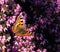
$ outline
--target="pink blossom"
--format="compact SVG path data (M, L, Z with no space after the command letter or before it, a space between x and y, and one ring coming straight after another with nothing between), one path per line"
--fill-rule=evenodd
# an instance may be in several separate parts
M21 11L21 8L19 4L18 3L15 10L14 8L15 15L19 14L19 11Z
M18 51L21 51L21 49L18 49Z
M6 47L7 46L2 46L2 50L4 50Z
M0 49L1 51L1 46Z
M11 49L7 49L7 52L11 51L9 50Z
M26 48L22 49L25 51L23 52L27 52L27 49Z
M60 6L60 0L57 0L57 4L59 4Z
M25 41L22 41L23 44L25 44Z
M4 30L5 31L8 29L5 27Z
M9 0L5 0L6 4Z
M32 38L35 36L30 36Z
M38 52L42 52L39 48L37 51Z
M3 21L2 17L0 20L1 21Z
M32 39L31 36L27 36L27 40L31 40Z
M56 9L57 14L60 10L60 0L57 0L57 3L58 7Z
M4 35L1 40L1 43L4 44L6 40L6 37Z
M11 17L7 20L8 24L9 22L10 24L15 22L15 17Z
M31 32L32 32L33 28L34 27L32 27L27 30Z
M26 40L26 44L30 43L28 42L30 41Z
M34 51L33 51L31 52L36 52Z
M6 20L6 14L3 14L2 17L3 20Z
M15 9L14 8L15 15L19 14L19 10Z
M43 52L47 52L46 48L45 50L44 48Z
M0 38L0 42L2 38L2 37L1 35Z
M14 8L14 12L17 12L16 8L15 10Z
M21 8L19 4L17 4L16 9L19 10Z
M10 24L14 22L11 20L9 20Z
M26 36L25 36L22 38L26 39Z
M15 45L18 45L18 43L19 42L15 41Z
M23 45L21 44L23 43L19 42L20 47Z
M1 24L0 27L0 32L2 32L3 28Z
M0 0L0 4L3 5L4 4L4 0Z
M4 44L5 42L4 38L3 40L2 38L1 43Z
M6 36L4 35L1 37L4 39L6 39Z
M15 21L16 16L13 16L11 20L13 24Z
M10 41L11 37L9 37L8 36L7 41Z
M30 50L34 49L33 48L33 46L30 46Z
M9 19L6 23L7 27L9 27L10 26Z
M1 10L4 14L5 11L4 8L1 8Z
M23 50L24 48L25 47L20 48Z

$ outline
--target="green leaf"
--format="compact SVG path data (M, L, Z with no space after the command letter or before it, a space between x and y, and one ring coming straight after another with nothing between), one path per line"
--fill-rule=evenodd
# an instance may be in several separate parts
M0 17L3 13L4 12L0 12Z
M6 38L10 37L10 34L5 34Z
M6 25L5 21L2 21L2 26L5 27Z

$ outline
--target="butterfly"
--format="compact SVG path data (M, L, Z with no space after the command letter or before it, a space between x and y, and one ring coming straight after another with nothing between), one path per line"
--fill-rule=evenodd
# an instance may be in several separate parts
M18 36L30 36L31 34L32 33L27 30L29 28L26 28L25 19L19 15L17 18L17 19L12 28L13 32Z

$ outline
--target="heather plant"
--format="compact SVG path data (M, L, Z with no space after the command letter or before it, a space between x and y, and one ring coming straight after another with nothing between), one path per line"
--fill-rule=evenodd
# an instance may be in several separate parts
M0 0L0 51L3 52L59 52L60 44L59 45L60 41L60 30L59 32L60 28L60 14L59 7L59 3L56 2L58 1L52 0ZM13 28L15 21L16 23L16 20L19 15L22 15L19 17L24 17L26 23L25 23L27 28L29 29L26 29L30 32L32 32L32 35L30 36L17 36L13 31L12 26ZM22 31L21 29L19 32Z

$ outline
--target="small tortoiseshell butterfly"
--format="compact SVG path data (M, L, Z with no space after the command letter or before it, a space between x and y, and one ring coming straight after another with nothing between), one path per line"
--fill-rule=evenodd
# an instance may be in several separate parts
M12 28L13 31L16 35L21 36L30 36L31 34L31 32L27 31L26 24L25 23L25 19L19 15L17 18L17 19Z

